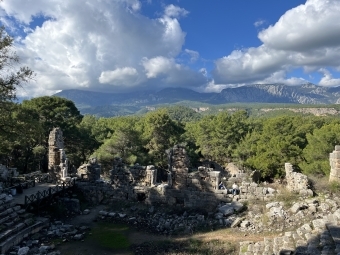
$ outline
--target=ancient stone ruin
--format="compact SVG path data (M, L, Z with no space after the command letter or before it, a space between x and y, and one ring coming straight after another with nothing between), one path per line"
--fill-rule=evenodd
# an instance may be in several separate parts
M96 158L91 158L88 163L81 165L77 170L77 176L83 179L91 181L95 181L100 179L101 169L101 167L98 163Z
M313 192L309 187L309 182L307 176L302 174L302 173L295 172L291 163L285 163L285 168L287 185L286 188L290 191L298 193L303 196L313 196Z
M66 180L68 177L68 160L65 153L64 146L63 138L63 134L60 128L58 127L53 129L49 134L49 138L48 142L49 146L48 163L48 168L50 176L51 174L52 179L56 181L61 180Z
M19 176L18 175L17 168L8 168L4 165L0 164L0 181L5 181L13 177Z
M108 203L119 200L139 201L147 204L154 205L159 204L189 208L202 208L208 210L213 210L220 202L244 201L251 199L269 200L274 196L275 190L268 187L261 187L256 183L247 182L245 178L245 173L239 173L232 177L229 172L220 168L212 168L205 166L201 166L196 169L192 169L187 153L184 147L180 145L176 145L168 151L168 169L157 169L154 165L142 166L138 164L131 166L126 165L121 158L114 158L113 167L110 173L110 181L104 182L80 182L76 184L85 194L85 196L91 198L91 201L97 203L103 202ZM236 195L231 194L231 184L229 180L238 183L241 192ZM87 168L78 169L78 176L87 173L90 166L88 163ZM226 189L219 189L219 183L222 181L226 184Z
M336 145L334 151L331 153L330 154L329 158L331 167L329 180L330 182L333 181L340 182L340 145Z

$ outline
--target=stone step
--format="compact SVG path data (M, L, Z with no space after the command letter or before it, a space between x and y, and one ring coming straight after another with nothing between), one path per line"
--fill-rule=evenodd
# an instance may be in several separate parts
M12 247L19 244L24 238L39 231L43 228L47 227L49 224L49 220L46 218L37 218L35 222L32 224L28 226L28 225L24 223L20 223L10 230L7 230L6 233L0 233L0 254L4 254Z
M244 242L240 243L240 255L256 254L267 255L278 255L293 254L300 255L304 254L327 255L340 255L340 228L336 225L328 224L323 227L320 223L322 222L326 224L326 220L322 219L322 221L316 222L312 225L318 227L317 231L306 224L302 226L295 231L289 231L284 233L284 235L272 238L264 238L264 242ZM311 234L312 232L316 234Z

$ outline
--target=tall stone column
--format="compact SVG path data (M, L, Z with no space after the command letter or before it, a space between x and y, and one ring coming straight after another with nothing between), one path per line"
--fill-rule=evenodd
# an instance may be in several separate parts
M63 134L60 128L53 128L49 135L49 139L48 142L49 146L48 165L48 169L52 179L57 180L55 179L60 179L61 175L64 174L60 171L63 169L66 157L64 149L63 136Z
M190 161L187 155L186 151L184 147L180 145L175 145L173 148L167 151L169 163L168 162L169 168L170 173L171 171L172 178L174 177L172 185L176 188L180 189L185 188L186 188L187 184L187 178L190 165Z
M335 150L331 153L330 154L329 161L330 159L330 165L331 167L329 181L335 181L340 182L340 145L336 145L335 148Z

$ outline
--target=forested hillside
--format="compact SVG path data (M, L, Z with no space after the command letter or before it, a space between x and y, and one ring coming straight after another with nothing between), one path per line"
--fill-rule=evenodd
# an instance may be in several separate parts
M97 157L106 172L111 168L114 157L122 157L126 163L154 164L160 167L167 168L166 150L176 144L180 143L185 145L190 156L193 166L199 165L201 160L213 160L224 166L229 162L234 162L245 169L251 170L256 169L260 171L263 178L268 179L278 178L284 176L284 163L289 162L306 174L321 175L328 175L330 170L328 156L336 144L340 144L340 119L337 115L333 116L315 116L310 114L278 112L274 115L256 116L250 116L246 110L222 111L215 114L202 115L187 107L179 106L158 109L142 115L105 118L99 118L89 115L82 116L72 101L56 97L41 97L25 101L21 104L12 104L11 119L13 124L11 135L1 132L2 142L0 146L1 163L18 168L19 172L27 172L40 169L46 172L47 168L47 140L49 131L54 127L58 126L63 130L67 154L72 168L76 168L91 157Z

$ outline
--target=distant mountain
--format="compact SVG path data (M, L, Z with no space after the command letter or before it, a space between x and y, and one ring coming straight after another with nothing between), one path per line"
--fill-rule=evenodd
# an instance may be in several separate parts
M164 104L172 104L184 101L190 101L217 105L231 103L280 103L303 104L340 104L340 87L322 87L309 83L298 86L289 86L281 84L256 84L233 88L227 88L218 93L200 93L189 89L181 88L166 88L156 92L152 92L148 91L144 92L122 93L107 93L78 90L65 90L55 94L55 96L63 97L73 101L83 114L95 114L101 112L98 116L110 116L131 114L148 106Z

